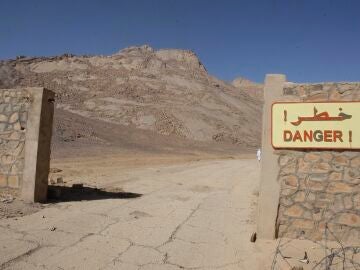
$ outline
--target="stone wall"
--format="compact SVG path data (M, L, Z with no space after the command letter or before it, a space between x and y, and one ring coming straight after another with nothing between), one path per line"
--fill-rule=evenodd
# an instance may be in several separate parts
M47 177L49 169L50 153L50 148L52 125L54 93L48 90L41 88L22 88L20 89L8 89L0 90L0 191L10 192L16 195L20 195L25 199L29 201L45 201L47 194Z
M19 189L21 185L25 158L24 152L25 146L25 136L28 108L29 110L30 96L29 91L23 90L0 90L0 187L2 188L6 187L14 189Z
M295 238L303 237L314 240L319 240L323 238L331 239L335 237L346 242L352 239L360 239L360 151L309 151L275 150L278 160L279 170L278 179L280 186L280 196L276 230L277 236ZM351 101L360 100L360 83L335 83L313 84L300 84L286 83L283 89L283 100L302 101Z
M360 83L347 83L331 83L309 84L302 84L286 83L283 90L283 95L290 98L293 101L295 97L300 101L351 101L360 100Z

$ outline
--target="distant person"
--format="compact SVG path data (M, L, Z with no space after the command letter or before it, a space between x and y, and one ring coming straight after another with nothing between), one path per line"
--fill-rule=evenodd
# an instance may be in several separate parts
M260 163L261 157L261 149L258 149L256 153L257 159Z

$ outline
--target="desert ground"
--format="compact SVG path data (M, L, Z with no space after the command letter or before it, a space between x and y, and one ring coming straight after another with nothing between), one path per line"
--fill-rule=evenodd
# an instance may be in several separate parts
M123 154L103 154L75 157L61 157L52 159L50 179L55 182L60 178L62 183L56 183L50 187L51 202L37 209L35 213L23 216L4 218L0 220L1 240L0 269L252 269L256 260L256 246L249 241L255 225L254 221L259 173L259 165L252 154L241 154L234 156L225 156L210 154L182 154L178 155L136 152Z

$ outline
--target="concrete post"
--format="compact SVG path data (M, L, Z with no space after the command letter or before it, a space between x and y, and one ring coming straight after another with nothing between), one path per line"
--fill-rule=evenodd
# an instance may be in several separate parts
M283 92L283 88L286 81L286 76L279 74L268 74L265 79L264 94L263 122L262 143L261 172L260 187L260 191L258 204L257 223L257 237L264 239L275 239L275 226L278 210L280 187L277 178L279 169L277 157L274 153L271 143L271 111L272 103L281 99Z
M23 178L22 189L21 193L24 200L31 202L45 202L47 199L48 177L50 162L50 152L52 129L52 125L54 106L53 102L54 98L54 93L44 88L29 88L28 90L31 95L31 104L29 109L26 129L25 150L25 164Z

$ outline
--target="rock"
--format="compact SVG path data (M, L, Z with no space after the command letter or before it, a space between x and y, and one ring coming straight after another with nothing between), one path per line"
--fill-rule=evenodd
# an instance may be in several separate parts
M323 193L319 193L317 196L317 200L325 202L333 202L335 198L334 195L334 194Z
M301 173L306 173L310 172L311 166L312 164L309 162L305 162L303 158L299 159L298 166L298 172Z
M318 209L320 208L316 208L318 212L315 212L315 210L312 217L314 221L318 221L322 220L323 216L322 213L323 212Z
M7 123L0 123L0 132L6 131L5 130L7 127L8 126Z
M289 155L281 155L279 158L279 164L280 166L284 166L285 165L291 161L294 161L295 158Z
M58 168L50 168L50 171L48 172L53 173L57 173L62 172L62 170Z
M59 177L56 179L56 183L59 184L60 184L64 183L63 178L64 177Z
M13 129L15 130L19 130L17 131L21 130L25 130L24 129L19 122L17 122L13 124Z
M7 185L7 177L6 176L1 174L0 177L0 187L6 187Z
M294 205L285 210L284 214L288 216L295 217L301 217L304 212L303 208L298 205Z
M297 92L297 95L304 98L305 97L308 95L307 89L302 85L300 85L300 86L296 88Z
M351 196L345 196L343 199L343 204L344 202L345 209L351 209L353 208L353 204Z
M323 152L325 153L321 153L321 156L320 154L322 161L327 162L331 161L333 157L333 156L332 154L328 152Z
M9 176L8 177L8 186L11 188L19 188L20 185L19 180L20 182L19 177L18 175L11 175Z
M327 192L334 193L348 193L353 192L353 187L345 183L341 182L331 182L328 187L327 190Z
M279 172L283 175L291 173L295 173L296 169L296 162L294 161L291 162L286 164L286 165L281 168L281 172Z
M254 242L252 243L256 242L257 236L256 232L255 232L253 233L252 234L250 240L250 242Z
M298 92L296 91L296 87L284 87L283 91L284 95L289 96L297 95Z
M360 216L356 214L352 213L342 213L336 218L337 223L344 224L350 226L356 227L360 227Z
M342 165L344 166L348 164L349 162L349 158L345 156L341 155L342 156L338 156L333 159L333 163L337 165Z
M353 85L352 85L348 83L341 83L343 84L339 84L338 87L338 91L340 94L344 94L344 93L352 90L353 89Z
M327 180L328 178L328 174L310 174L309 177L309 179L313 181L317 181L322 182Z
M321 101L328 100L328 93L326 92L320 92L318 93L310 94L308 97L304 98L304 101Z
M341 195L337 196L336 195L335 201L334 199L332 203L329 208L329 209L333 210L335 213L343 211L345 209L342 198L341 199Z
M282 182L285 186L294 188L295 186L295 189L298 185L298 180L296 176L294 175L286 175L288 176L283 176L280 178L281 184Z
M245 90L247 94L261 100L263 99L263 85L258 83L253 82L247 79L239 77L239 78L234 79L231 84L235 87L239 89Z
M355 195L354 196L353 198L354 206L356 209L360 209L360 193L359 193Z
M360 172L359 168L345 168L344 175L344 180L355 184L360 183Z
M19 114L16 112L12 114L9 119L9 123L12 124L13 124L19 120Z
M360 166L360 156L357 157L351 160L351 167L359 168Z
M317 208L324 209L328 207L329 203L330 202L322 201L315 201L314 206Z
M325 184L321 182L317 181L308 180L307 183L307 185L310 190L319 191L323 190L325 188Z
M312 192L307 192L307 201L311 201L309 202L315 201L316 197L316 193Z
M330 173L328 180L329 179L331 181L338 181L342 179L342 173L340 172L334 172Z
M0 114L0 122L7 122L8 120L7 116L2 114Z
M323 162L319 163L314 164L313 169L312 167L312 172L317 173L326 173L330 171L331 170L331 166L327 163Z
M304 202L306 197L306 193L304 191L300 191L296 193L294 199L295 202Z
M296 192L288 192L288 190L282 190L281 195L282 195L280 199L280 204L281 206L288 207L294 204L294 203L290 198L289 200L289 195L291 195L295 193Z
M72 188L77 189L82 189L83 188L83 184L81 183L76 183L78 184L74 184L73 183Z
M318 154L311 153L307 153L306 155L305 153L304 160L306 161L315 162L320 160L320 155Z
M297 228L304 229L313 229L314 227L314 221L310 220L302 219L297 219L292 223L292 227L293 226Z
M4 195L1 195L0 200L0 202L5 203L12 203L15 199L12 195L8 194Z

